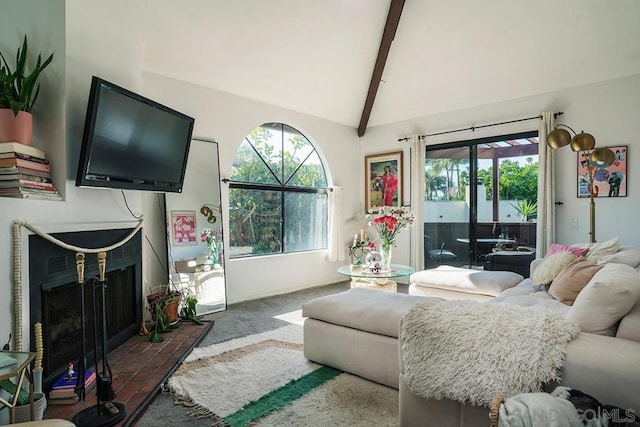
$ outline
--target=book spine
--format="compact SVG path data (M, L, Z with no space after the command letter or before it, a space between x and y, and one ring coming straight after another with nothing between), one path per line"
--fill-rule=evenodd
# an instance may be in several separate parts
M41 171L44 172L50 172L50 165L46 164L35 162L18 158L14 158L10 159L0 159L0 167L8 167L13 166L20 167L28 169Z
M48 194L23 193L23 194L19 196L15 196L15 197L19 197L31 199L43 200L62 201L62 197L58 195Z
M10 166L4 167L0 165L0 175L9 175L22 174L32 176L42 177L50 179L50 171L43 171L21 167L14 166Z
M20 153L12 152L10 153L0 153L0 159L19 159L36 162L38 163L49 164L49 160L45 158L38 157Z
M31 146L26 145L16 142L2 142L0 145L0 153L13 152L17 152L38 157L45 158L45 153L41 150Z

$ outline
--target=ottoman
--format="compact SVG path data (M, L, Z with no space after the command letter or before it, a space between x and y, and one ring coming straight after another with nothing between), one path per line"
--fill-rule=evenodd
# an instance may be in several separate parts
M353 288L341 293L316 298L302 305L302 316L307 318L304 323L304 354L309 360L339 369L394 388L398 389L400 368L399 363L398 332L400 320L416 302L420 301L424 297L384 292L370 288Z
M409 294L450 299L471 299L483 301L489 300L497 296L503 291L516 285L525 279L518 273L507 271L494 271L476 270L443 265L438 267L413 273L410 277Z

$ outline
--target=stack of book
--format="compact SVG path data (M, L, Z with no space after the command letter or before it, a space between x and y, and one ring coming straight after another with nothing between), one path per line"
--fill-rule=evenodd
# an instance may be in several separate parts
M57 189L52 185L50 166L44 152L36 148L15 142L2 142L0 146L0 196L7 197L53 200L62 200Z
M75 404L80 400L75 390L77 379L77 373L72 376L65 372L53 385L49 393L49 398L48 402L51 404ZM90 369L85 370L85 391L89 389L95 382L96 378L96 373Z

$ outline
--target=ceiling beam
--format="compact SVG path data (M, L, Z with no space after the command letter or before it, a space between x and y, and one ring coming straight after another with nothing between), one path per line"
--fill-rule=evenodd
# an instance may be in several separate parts
M379 49L369 87L361 118L357 133L360 138L364 135L382 76L386 62L399 22L405 0L392 0L389 10Z

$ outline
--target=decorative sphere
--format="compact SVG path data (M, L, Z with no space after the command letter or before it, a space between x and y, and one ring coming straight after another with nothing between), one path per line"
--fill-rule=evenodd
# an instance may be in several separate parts
M380 253L376 251L372 251L367 254L366 259L366 265L370 265L376 262L380 262L382 259L382 257Z

